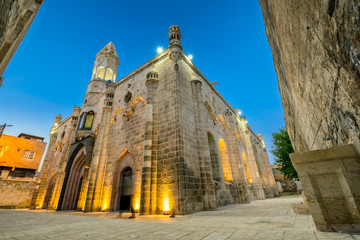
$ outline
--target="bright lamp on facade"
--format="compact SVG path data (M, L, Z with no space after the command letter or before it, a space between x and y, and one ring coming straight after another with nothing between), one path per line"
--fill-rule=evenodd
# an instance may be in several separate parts
M158 47L156 51L157 51L157 52L159 55L162 51L163 53L163 48L162 47Z

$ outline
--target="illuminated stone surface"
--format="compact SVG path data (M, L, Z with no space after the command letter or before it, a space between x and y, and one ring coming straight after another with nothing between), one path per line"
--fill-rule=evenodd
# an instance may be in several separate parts
M0 17L0 60L0 79L4 71L24 37L28 30L41 6L43 0L5 0L1 2ZM0 81L0 88L1 86L1 79Z
M57 115L50 131L50 142L41 173L41 182L39 190L33 199L31 207L62 210L76 209L87 212L117 210L130 201L125 189L132 188L133 196L130 205L142 214L154 214L166 211L187 214L204 210L214 210L218 207L233 203L247 203L254 200L274 197L278 194L263 138L252 131L244 118L239 116L206 78L184 54L182 50L180 28L173 25L169 30L169 48L165 50L117 82L115 80L120 62L114 45L111 41L97 55L83 105L79 107L75 106L72 114L64 119ZM126 168L131 168L131 186L127 186L123 173Z
M56 212L42 211L0 210L0 239L148 239L180 239L184 240L197 239L240 239L244 240L255 239L271 240L276 239L303 240L328 239L349 240L360 239L359 235L350 236L349 234L330 232L317 232L310 214L294 214L291 205L293 203L298 203L302 200L296 196L268 199L261 201L255 201L250 204L231 205L223 207L216 211L201 212L189 215L172 218L165 216L141 216L134 219L127 219L125 214L123 219L116 218L117 213L110 212L106 213Z

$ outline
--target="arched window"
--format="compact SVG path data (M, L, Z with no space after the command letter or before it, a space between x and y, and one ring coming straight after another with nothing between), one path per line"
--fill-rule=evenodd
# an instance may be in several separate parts
M96 76L96 79L103 79L104 78L105 70L103 67L99 67L101 68L98 68Z
M105 76L105 80L112 80L113 76L113 71L111 69L107 69L106 72Z
M230 160L227 147L225 141L221 138L220 137L219 143L219 147L221 160L223 172L224 178L225 181L229 182L233 182L232 170L231 169Z
M83 128L87 129L91 129L92 127L92 125L94 117L94 113L95 112L91 111L87 113L85 118L84 119L84 123Z
M216 144L215 140L213 136L209 131L208 133L208 142L210 154L212 171L213 179L219 181L220 179L219 163L217 150L216 148Z

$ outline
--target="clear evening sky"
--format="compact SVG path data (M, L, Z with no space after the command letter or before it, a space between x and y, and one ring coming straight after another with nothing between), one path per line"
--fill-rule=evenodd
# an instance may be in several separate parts
M213 0L154 1L86 0L67 0L59 1L45 0L28 32L4 73L5 81L0 90L0 124L7 123L15 126L5 129L5 134L17 135L22 132L45 137L49 141L49 131L55 116L60 113L64 118L72 113L73 105L81 106L92 71L95 55L110 41L114 42L120 61L118 80L156 55L156 47L161 46L165 49L168 45L168 28L172 25L178 25L182 32L182 43L185 54L192 54L194 63L211 82L219 82L215 87L233 107L242 111L255 133L262 133L268 149L271 150L271 134L284 125L284 118L279 91L270 48L266 36L261 9L257 0L246 1L232 0L217 1ZM273 163L273 158L269 150L269 157Z

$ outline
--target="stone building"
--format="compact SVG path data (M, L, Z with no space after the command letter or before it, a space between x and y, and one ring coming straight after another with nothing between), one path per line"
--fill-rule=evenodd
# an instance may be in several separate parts
M2 75L28 30L34 19L42 4L43 0L1 0L0 17L1 21L0 22L0 88L3 82L3 78Z
M10 208L29 207L31 199L38 184L35 175L39 168L40 163L46 147L46 143L42 141L45 138L22 133L17 137L3 134L0 138L0 208Z
M254 200L278 196L277 190L262 136L254 134L247 124L244 118L239 116L214 87L182 51L180 28L172 25L169 30L170 44L168 48L115 83L119 62L118 55L112 42L108 43L97 55L83 105L79 107L75 106L71 115L64 119L60 115L56 116L50 132L50 144L44 160L40 186L33 199L32 207L61 210L96 211L111 211L118 210L120 206L131 206L142 214L155 214L174 211L178 214L185 214L205 210L212 210L229 203L247 203ZM125 184L131 178L132 200L128 196Z
M360 46L360 2L348 0L323 0L305 1L259 0L263 13L266 33L271 47L283 105L286 125L295 153L290 156L297 171L315 223L319 230L328 230L341 227L343 231L353 228L359 228L360 220L360 189L358 184L360 177Z

